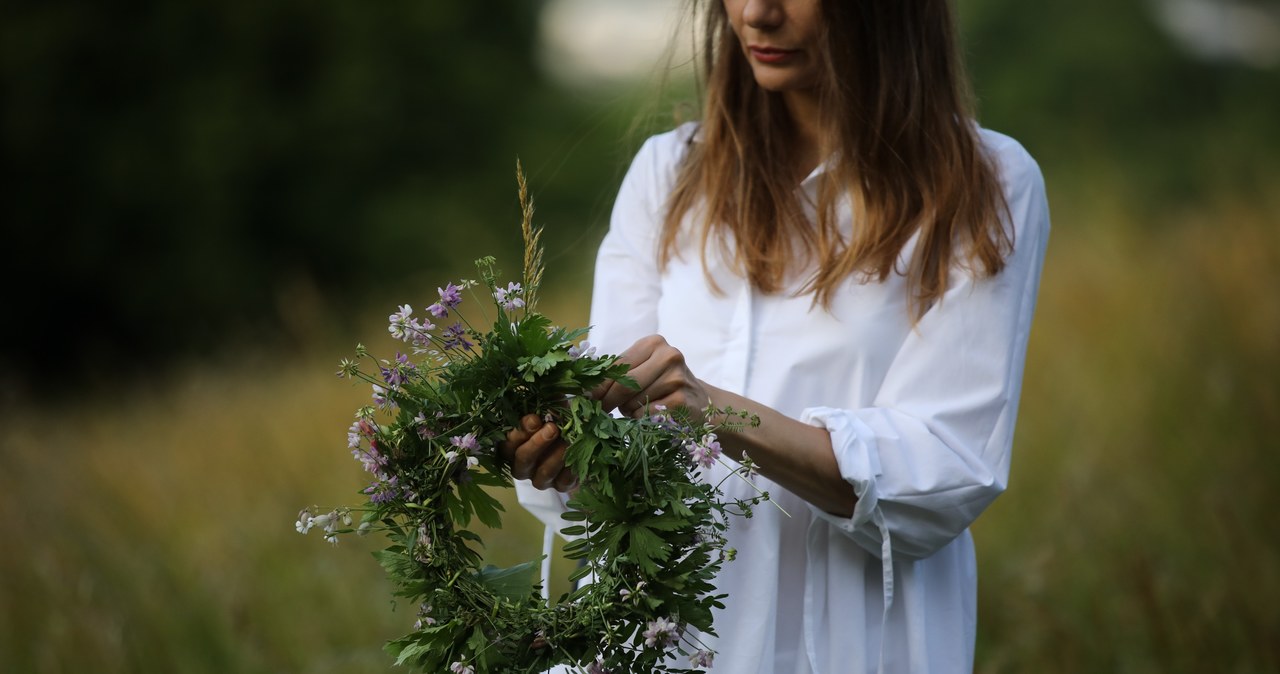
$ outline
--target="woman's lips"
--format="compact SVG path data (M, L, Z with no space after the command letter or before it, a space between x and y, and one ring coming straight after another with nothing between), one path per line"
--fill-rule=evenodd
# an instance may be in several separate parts
M786 49L771 47L752 45L747 48L754 59L762 63L769 64L781 64L791 59L799 53L800 50Z

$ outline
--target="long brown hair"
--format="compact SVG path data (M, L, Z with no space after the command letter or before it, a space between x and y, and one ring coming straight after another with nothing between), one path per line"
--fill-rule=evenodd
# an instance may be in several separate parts
M944 295L953 261L981 276L998 274L1012 246L1012 233L1005 230L1000 216L1007 210L993 162L982 150L972 118L971 97L958 53L948 0L821 0L824 26L821 49L826 71L817 89L826 144L821 155L831 158L818 186L815 219L807 216L791 172L778 169L795 165L787 150L794 130L781 96L758 86L720 0L710 0L706 5L702 48L707 91L697 141L691 143L668 203L659 256L664 266L676 252L683 220L694 213L704 218L698 233L704 264L709 244L719 244L753 286L764 292L780 292L793 270L816 268L800 291L814 294L816 302L828 307L834 291L851 275L882 281L897 271L907 277L912 313L915 320ZM840 199L850 199L855 211L852 237L841 235L835 213ZM905 271L896 267L904 246L918 231L919 239Z

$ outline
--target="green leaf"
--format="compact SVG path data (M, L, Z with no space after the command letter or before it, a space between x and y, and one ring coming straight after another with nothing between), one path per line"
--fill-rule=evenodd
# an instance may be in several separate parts
M518 602L527 599L534 591L535 572L539 567L540 559L507 568L501 568L489 565L476 574L476 580L491 593L496 596Z
M584 564L575 569L568 577L568 582L573 583L589 575L592 571L592 566Z
M459 482L457 487L459 496L463 502L485 526L495 529L501 528L501 513L504 509L500 501L488 494L475 480Z

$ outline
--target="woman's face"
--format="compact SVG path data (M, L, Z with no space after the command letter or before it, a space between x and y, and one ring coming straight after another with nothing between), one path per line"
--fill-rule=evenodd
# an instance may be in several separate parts
M766 90L777 92L799 91L814 88L819 80L822 64L819 41L822 30L820 0L722 0L728 17L758 84Z

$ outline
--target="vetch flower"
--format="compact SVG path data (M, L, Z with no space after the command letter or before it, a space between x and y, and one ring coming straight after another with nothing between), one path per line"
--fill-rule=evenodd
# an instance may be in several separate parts
M449 309L456 308L462 302L461 287L449 282L444 289L438 288L438 292L440 296L440 303Z
M389 395L393 389L388 389L375 384L372 387L372 401L381 409L386 409L398 407L396 401Z
M512 282L508 284L507 288L496 288L493 294L498 303L502 305L505 310L510 311L525 306L525 302L519 295L522 291L521 284Z
M414 417L413 424L419 437L424 440L436 436L435 432L430 429L427 424L428 421L424 412L421 411Z
M474 674L474 668L469 665L465 665L461 662L456 661L450 665L450 672L453 674Z
M595 357L597 347L591 346L589 342L584 340L581 344L570 347L567 351L567 355L572 359L587 358Z
M596 659L587 666L586 670L587 674L610 674L610 671L604 667L604 661L602 656L597 655Z
M388 329L392 338L407 341L409 338L409 323L413 310L410 305L406 304L400 306L398 311L390 314L388 318L389 324Z
M416 369L416 365L408 360L408 356L402 353L397 352L396 359L394 364L383 359L380 372L383 379L388 385L394 388L403 385L407 378L408 372Z
M716 434L712 433L704 435L699 442L690 441L685 444L685 448L695 463L705 468L709 468L717 461L721 454L721 447L717 440Z
M712 667L713 659L714 654L710 651L706 650L696 650L690 657L690 665L693 667Z
M397 499L401 494L398 482L398 476L392 475L385 479L380 479L362 491L369 496L370 501L376 504L384 503ZM367 522L361 525L363 527L368 524Z
M435 625L437 621L429 615L433 610L432 606L427 604L421 604L414 627L415 630L420 630L425 626Z
M469 433L463 436L453 436L450 441L453 446L474 454L480 450L480 446L475 433Z
M648 623L647 628L643 633L646 646L651 646L664 647L673 642L678 632L678 625L667 618L660 617L656 620Z
M385 474L388 463L388 459L378 450L376 442L371 442L371 446L367 449L363 450L358 448L352 450L352 454L355 459L360 462L365 471L380 477Z
M443 336L444 338L443 348L447 350L456 348L464 350L472 348L472 343L466 339L466 329L459 323L455 323L444 330Z

